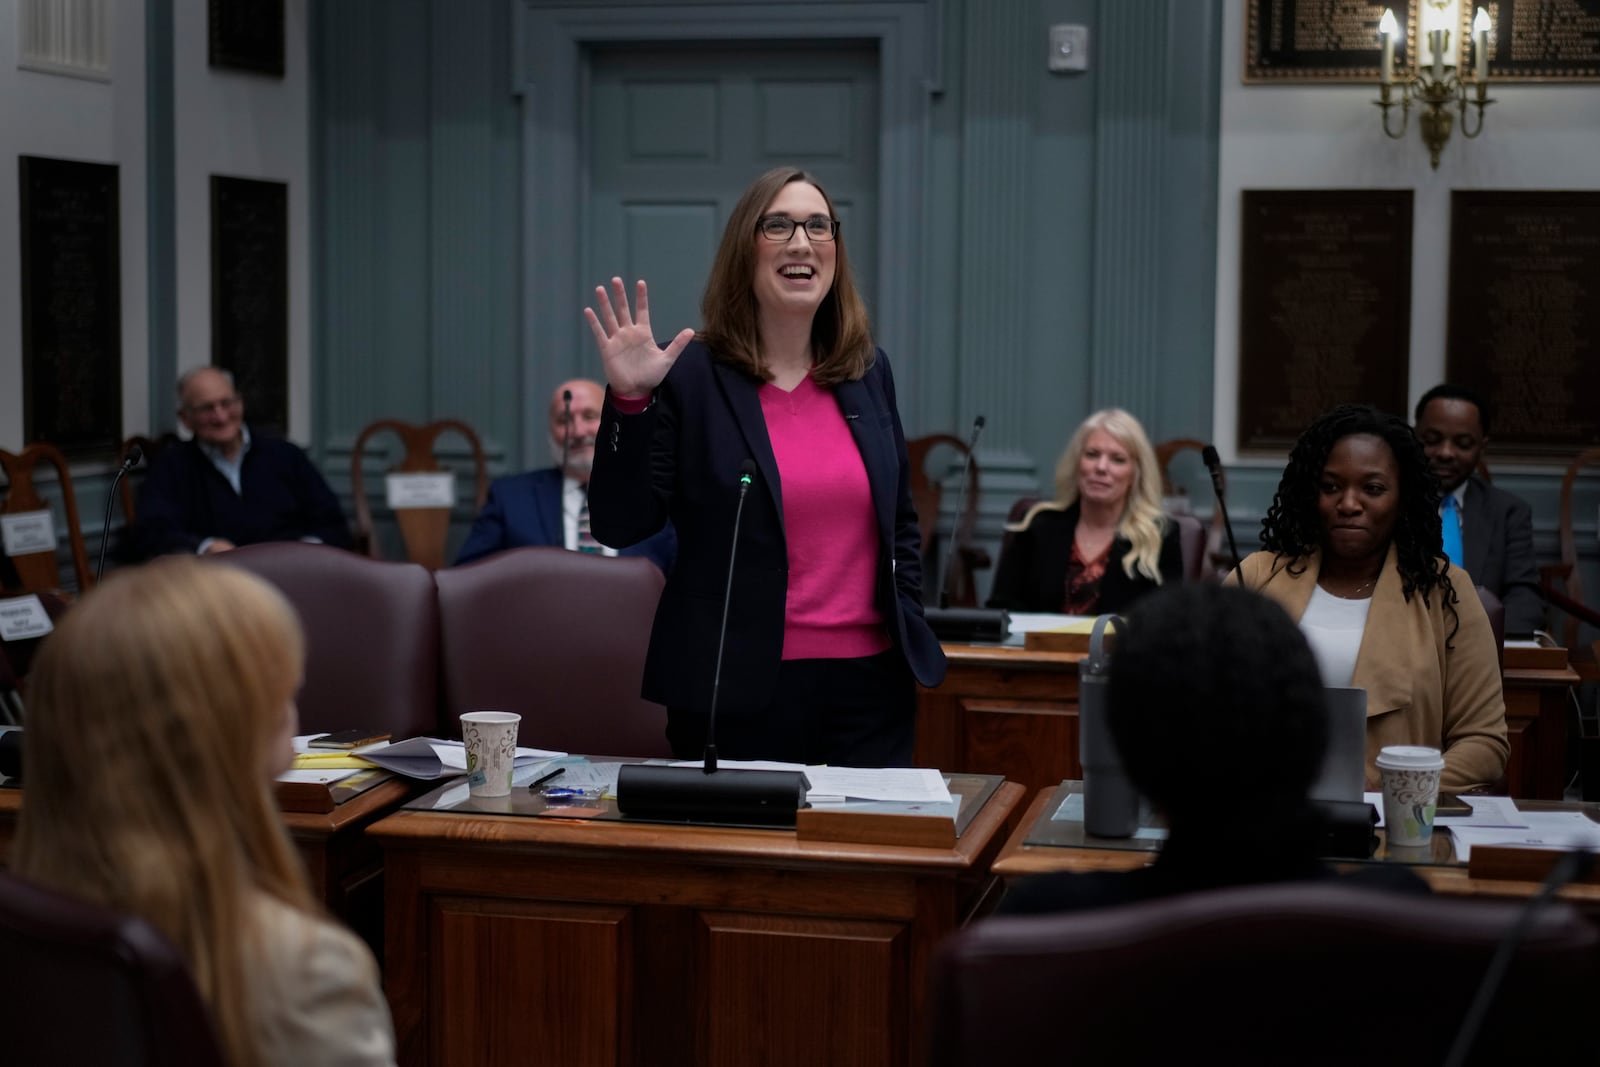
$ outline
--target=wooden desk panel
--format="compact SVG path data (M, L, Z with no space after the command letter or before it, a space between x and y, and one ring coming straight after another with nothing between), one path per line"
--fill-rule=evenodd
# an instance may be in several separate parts
M1028 875L1062 871L1134 870L1152 861L1158 853L1125 849L1076 848L1026 844L1036 824L1050 816L1049 806L1054 786L1038 792L991 867L994 874L1007 881ZM1465 865L1449 866L1420 865L1411 867L1438 895L1520 900L1533 896L1541 887L1538 882L1480 879L1471 878ZM1560 896L1600 919L1600 884L1571 884L1560 890ZM1557 810L1558 804L1540 802L1537 810Z
M945 645L949 665L945 682L937 689L919 689L915 765L961 772L999 774L1032 790L1083 777L1077 751L1078 665L1084 654L1034 651L994 646ZM1570 668L1560 670L1507 669L1503 674L1510 755L1506 777L1510 795L1542 800L1561 800L1566 785L1568 690L1579 678Z
M928 963L936 943L978 908L993 882L987 870L1016 816L1025 790L1007 782L976 816L953 850L799 841L789 832L404 811L376 823L369 831L385 848L387 939L386 983L403 1064L688 1064L907 1065L925 1063L922 1012Z

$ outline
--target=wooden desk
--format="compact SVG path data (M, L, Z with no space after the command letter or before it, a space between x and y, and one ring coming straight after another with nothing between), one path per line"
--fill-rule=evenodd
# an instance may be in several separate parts
M283 819L304 860L314 893L330 911L360 933L376 951L382 947L382 852L362 831L366 826L395 808L416 791L410 782L396 778L378 784L325 814L285 813ZM23 801L23 789L0 788L0 863L6 862Z
M908 1065L926 1063L923 1008L928 961L936 943L973 913L995 883L987 871L1025 796L1022 787L1006 782L977 813L953 850L797 841L793 832L403 810L368 830L386 849L387 987L403 1064L804 1065Z
M945 645L949 665L945 681L938 689L919 689L915 765L971 773L997 774L1034 790L1083 776L1077 750L1078 666L1082 653L1028 651L1019 647ZM1566 776L1567 723L1570 712L1567 689L1578 682L1578 675L1569 668L1558 670L1507 669L1503 674L1510 754L1506 784L1510 795L1545 800L1562 800Z
M1054 809L1052 802L1056 786L1039 791L994 863L991 871L1005 880L1052 871L1080 871L1131 870L1153 861L1158 852L1154 850L1110 847L1067 847L1027 844L1037 825L1048 820ZM1443 861L1411 865L1411 869L1430 884L1435 894L1519 900L1532 896L1539 888L1538 882L1473 879L1464 864ZM1593 916L1600 917L1600 884L1570 884L1559 894ZM1580 809L1586 806L1528 801L1530 810ZM1448 843L1436 838L1436 855L1452 854Z

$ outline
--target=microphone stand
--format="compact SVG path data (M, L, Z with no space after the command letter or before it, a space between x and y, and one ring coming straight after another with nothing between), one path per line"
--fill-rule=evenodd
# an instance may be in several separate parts
M617 807L623 815L656 821L795 826L797 810L805 805L809 783L803 772L779 770L718 769L715 724L740 525L746 496L758 470L754 460L746 459L740 469L738 498L708 716L703 766L697 767L625 764L618 770Z
M1207 444L1202 451L1202 459L1209 472L1217 504L1223 519L1231 553L1234 560L1234 570L1241 589L1244 584L1242 572L1242 558L1238 550L1231 521L1226 507L1220 458L1215 446Z
M949 608L948 585L949 569L958 550L958 537L963 521L965 501L977 443L986 422L982 414L975 418L962 471L955 515L947 552L940 562L937 607L924 609L924 617L936 638L942 642L967 643L975 641L1002 641L1009 635L1009 613L1001 609L969 608Z
M134 444L117 471L109 488L95 575L95 585L99 584L103 570L109 538L109 528L118 485L124 476L141 462L143 453L139 444Z

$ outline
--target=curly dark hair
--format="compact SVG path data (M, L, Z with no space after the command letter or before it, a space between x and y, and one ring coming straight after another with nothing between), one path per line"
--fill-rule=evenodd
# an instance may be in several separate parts
M1377 437L1389 446L1398 468L1400 501L1393 536L1404 598L1419 594L1427 605L1434 590L1439 590L1446 611L1452 616L1451 638L1460 624L1455 608L1458 598L1448 573L1449 559L1444 555L1438 511L1441 493L1419 442L1406 421L1367 405L1341 405L1319 417L1297 440L1262 525L1262 546L1289 561L1290 573L1303 573L1306 558L1322 546L1324 532L1317 505L1320 479L1334 445L1347 436L1362 434Z
M1257 592L1196 582L1165 587L1140 600L1129 616L1127 630L1118 634L1107 686L1107 721L1129 780L1165 814L1174 832L1189 835L1208 821L1229 821L1214 799L1218 767L1249 767L1251 787L1266 804L1251 807L1251 820L1265 811L1273 818L1298 815L1320 768L1327 739L1327 715L1317 663L1298 627L1278 604Z

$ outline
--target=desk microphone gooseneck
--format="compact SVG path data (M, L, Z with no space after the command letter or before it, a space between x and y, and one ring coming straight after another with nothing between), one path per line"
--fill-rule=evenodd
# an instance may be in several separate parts
M1214 445L1206 444L1202 451L1202 459L1210 474L1217 504L1223 519L1231 553L1235 562L1234 568L1240 588L1245 587L1242 572L1242 559L1238 550L1231 521L1226 508L1221 466L1219 454Z
M1001 609L949 608L948 583L950 567L958 549L957 545L977 442L986 424L985 416L979 414L974 420L960 479L955 515L947 552L940 561L937 589L936 607L924 609L924 618L939 641L966 642L977 640L1000 641L1009 636L1009 613Z
M572 402L572 390L564 389L562 394L563 406L563 431L561 460L559 476L565 478L569 454L573 427L571 406Z
M117 487L123 477L140 463L143 457L142 449L137 443L130 447L127 455L118 469L108 490L105 518L103 522L99 551L95 574L95 583L99 583L103 569L108 543L110 526Z
M809 783L802 771L719 769L714 733L726 636L734 579L739 529L746 496L759 470L755 462L747 457L740 468L728 572L707 721L703 767L669 767L641 764L625 764L618 770L617 807L626 816L657 821L725 823L794 826L797 810L804 805Z

